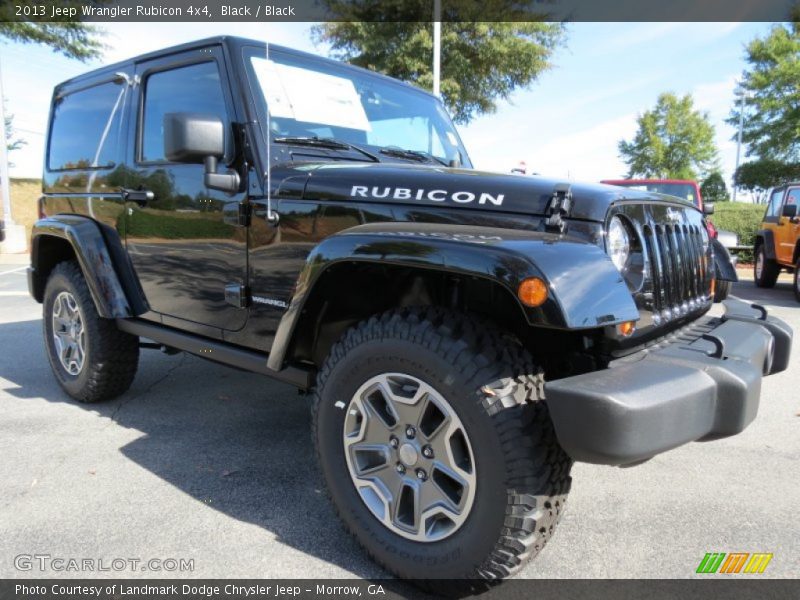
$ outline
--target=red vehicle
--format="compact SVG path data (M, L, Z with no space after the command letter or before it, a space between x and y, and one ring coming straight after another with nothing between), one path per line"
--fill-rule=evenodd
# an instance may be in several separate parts
M668 179L609 179L600 181L605 184L670 195L677 197L691 203L701 211L705 213L701 190L697 182L692 180ZM720 301L729 295L730 282L722 282L716 291L715 300ZM714 239L718 238L718 232L710 219L706 217L705 224L710 238ZM707 214L711 214L713 210L712 205L708 204L710 209Z

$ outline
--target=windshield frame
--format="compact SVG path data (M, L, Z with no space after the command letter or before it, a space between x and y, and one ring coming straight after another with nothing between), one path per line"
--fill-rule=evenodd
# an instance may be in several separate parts
M449 114L440 99L418 88L387 76L341 62L277 46L270 46L269 51L270 59L275 58L301 62L318 63L323 67L322 72L345 76L355 74L360 77L374 78L384 86L396 86L405 93L418 94L422 101L438 103L438 107L447 119L447 123L456 140L461 159L460 168L470 169L474 167L461 137ZM266 46L246 45L241 48L240 64L244 71L244 87L248 90L257 118L257 125L264 140L269 140L269 145L285 147L289 144L275 142L275 138L282 137L267 129L267 103L255 73L251 58L266 58ZM441 167L438 158L448 160L444 157L438 157L428 163L381 154L380 150L388 147L364 143L356 144L381 157L381 162L406 164L410 163L435 165ZM324 149L331 154L330 161L347 160L358 160L357 155L348 150ZM334 138L319 138L332 139L346 143L355 143L345 139ZM335 155L342 154L341 160ZM321 156L319 160L327 160Z

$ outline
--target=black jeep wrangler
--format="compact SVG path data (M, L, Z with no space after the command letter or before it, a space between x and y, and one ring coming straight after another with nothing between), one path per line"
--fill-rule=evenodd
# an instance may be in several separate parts
M55 377L70 396L89 403L123 394L134 379L140 347L186 352L281 380L313 394L313 439L330 496L347 527L378 562L401 577L419 579L495 579L510 576L544 547L565 508L573 460L610 465L631 465L691 441L733 436L756 418L762 377L787 368L793 332L759 306L726 300L723 317L708 316L717 279L734 280L736 274L708 236L701 212L675 198L617 188L476 171L440 100L412 86L361 69L249 40L225 37L183 45L116 64L60 84L53 94L40 220L33 230L29 291L44 307L44 340Z

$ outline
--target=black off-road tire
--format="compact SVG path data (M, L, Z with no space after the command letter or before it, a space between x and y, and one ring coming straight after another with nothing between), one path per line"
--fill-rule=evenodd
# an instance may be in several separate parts
M800 302L800 257L795 265L793 280L793 287L795 296L797 301Z
M714 302L719 303L723 301L729 297L732 284L732 282L724 280L717 280L717 282L714 297Z
M403 308L376 316L353 327L333 346L318 376L313 406L313 435L319 463L335 508L349 530L376 562L402 578L414 580L420 587L450 595L482 590L494 581L511 576L542 550L560 519L570 487L572 461L558 444L543 396L543 374L529 354L516 340L485 321L437 308ZM421 542L404 538L383 525L366 507L350 478L343 445L344 410L360 386L374 376L387 372L411 375L434 387L451 405L462 422L473 446L477 479L474 504L464 524L451 535L439 541Z
M113 320L101 318L98 314L90 292L79 265L73 261L65 261L57 265L50 274L45 289L43 307L43 325L45 346L51 367L58 382L65 392L78 401L90 403L112 399L128 390L136 374L139 355L139 338L120 331ZM85 328L85 359L82 369L75 375L69 373L60 362L53 338L52 312L55 300L60 293L66 291L76 299Z
M754 280L757 287L764 288L771 288L775 286L780 272L780 265L775 261L768 258L765 251L763 242L757 246L754 262ZM758 268L759 260L763 261L763 266L760 273Z

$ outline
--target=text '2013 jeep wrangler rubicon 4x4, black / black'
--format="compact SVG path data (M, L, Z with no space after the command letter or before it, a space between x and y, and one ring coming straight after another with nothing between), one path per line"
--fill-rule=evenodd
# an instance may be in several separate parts
M313 393L313 438L328 491L345 525L379 563L404 578L476 580L508 577L544 547L565 508L572 461L628 466L691 441L731 436L743 430L756 416L762 378L787 368L792 330L760 307L727 300L722 317L709 317L716 280L735 280L735 273L707 235L701 212L676 198L600 185L579 185L475 170L440 100L409 85L350 66L249 40L225 37L188 44L132 59L62 83L53 94L40 220L34 228L29 282L32 295L44 305L44 339L54 374L68 394L85 403L109 399L129 389L142 345L186 352L276 378Z

